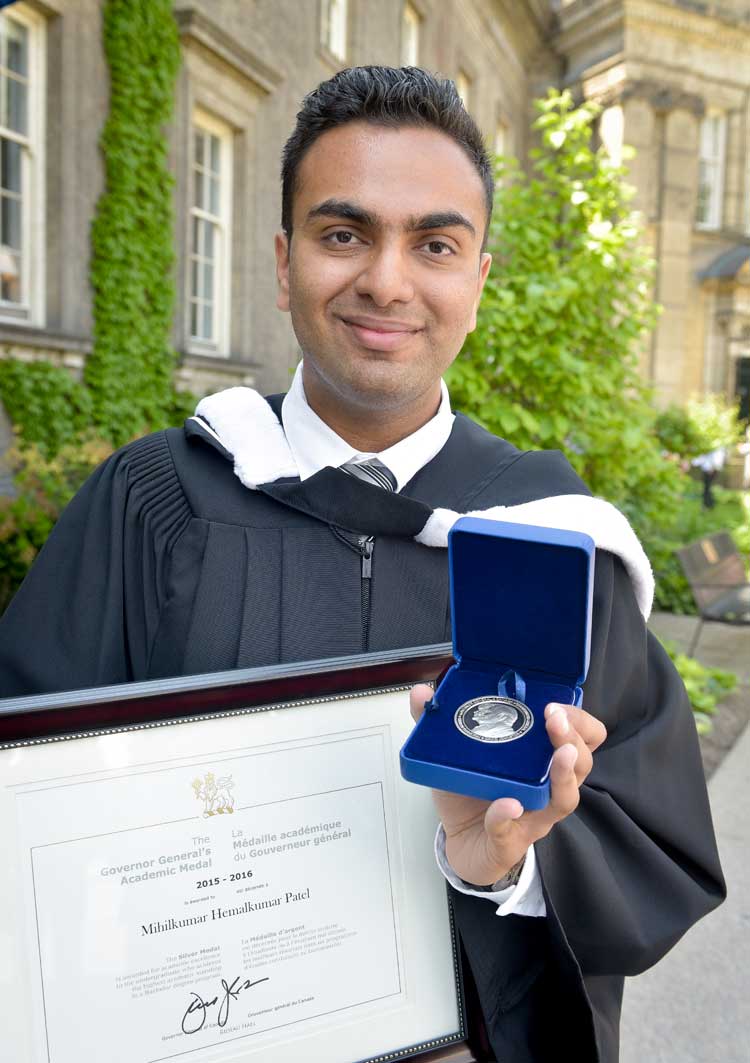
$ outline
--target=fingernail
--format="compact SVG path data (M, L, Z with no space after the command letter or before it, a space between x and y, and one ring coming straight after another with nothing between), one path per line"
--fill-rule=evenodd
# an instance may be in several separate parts
M512 813L511 818L516 820L522 816L524 811L523 806L519 804L517 810Z
M569 732L569 721L563 705L553 703L549 708L547 719L551 719L555 714L561 714L560 718L561 720L559 726L563 734Z

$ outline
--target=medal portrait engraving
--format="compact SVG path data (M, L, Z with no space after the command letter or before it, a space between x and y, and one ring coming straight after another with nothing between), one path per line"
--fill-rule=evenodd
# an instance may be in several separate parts
M473 699L461 705L455 714L454 723L461 733L474 740L493 743L514 741L527 733L533 724L533 716L528 707L516 699L499 696L486 696Z

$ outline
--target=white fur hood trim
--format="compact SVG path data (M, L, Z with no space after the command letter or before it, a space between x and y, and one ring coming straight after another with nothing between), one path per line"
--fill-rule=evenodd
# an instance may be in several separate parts
M481 511L474 511L464 514L445 509L435 509L422 530L415 538L424 545L446 547L449 530L462 515L521 524L583 532L591 536L598 548L615 554L621 558L631 579L639 608L645 619L650 616L654 594L654 578L649 561L636 535L625 516L612 504L603 499L581 495L560 495L508 507L497 506Z
M614 505L602 499L581 495L563 495L533 501L509 507L499 506L466 514L439 508L433 511L415 541L427 546L446 548L448 531L462 515L583 532L591 536L597 547L621 557L631 578L641 614L648 620L653 603L654 580L650 564L638 539L626 518ZM297 467L280 422L265 399L249 387L234 387L202 399L196 409L196 415L233 457L234 471L244 486L254 490L259 485L298 475Z
M244 486L254 490L260 484L269 483L281 478L298 476L298 471L281 424L266 400L252 388L234 387L201 399L196 408L196 415L206 421L216 437L234 458L234 471Z

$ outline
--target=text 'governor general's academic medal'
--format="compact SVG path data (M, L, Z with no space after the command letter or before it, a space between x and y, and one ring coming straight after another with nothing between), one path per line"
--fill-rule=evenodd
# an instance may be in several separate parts
M406 779L427 786L489 800L514 796L528 809L542 808L549 802L549 772L553 748L546 732L544 710L549 701L580 706L590 651L595 544L588 534L468 517L459 519L448 536L454 664L448 671L401 752L401 772Z

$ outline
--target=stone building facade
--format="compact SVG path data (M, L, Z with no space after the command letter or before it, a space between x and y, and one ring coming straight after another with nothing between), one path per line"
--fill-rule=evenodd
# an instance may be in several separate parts
M173 341L180 355L180 380L198 394L243 381L264 390L285 389L299 354L288 318L275 309L274 235L280 224L279 158L303 94L345 65L416 63L453 78L493 148L525 157L532 99L554 83L605 103L601 134L615 152L621 139L639 149L631 173L659 266L655 296L666 307L651 349L644 352L643 369L666 398L682 398L698 390L733 392L747 380L750 363L750 2L699 3L664 0L291 0L174 0L183 60L177 82L174 118L169 132L171 165L175 178L176 300ZM0 9L0 201L0 356L53 360L79 373L91 343L91 299L88 278L90 225L103 181L98 139L107 111L107 72L101 45L101 0L19 0Z
M600 127L603 138L611 137L614 151L623 140L638 152L630 165L630 179L637 191L635 206L642 213L657 264L655 297L663 308L660 323L643 358L643 370L664 400L682 400L695 393L718 392L740 397L744 416L750 415L750 47L750 0L668 0L576 0L560 4L553 45L561 59L560 81L606 106Z

